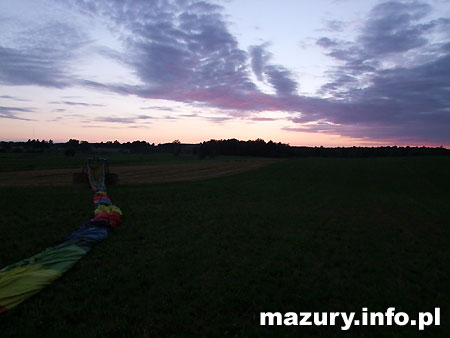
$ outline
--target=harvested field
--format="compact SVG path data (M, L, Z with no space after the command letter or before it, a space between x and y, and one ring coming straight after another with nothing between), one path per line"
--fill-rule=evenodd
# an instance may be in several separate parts
M182 181L193 181L222 176L226 176L261 167L273 163L278 160L268 159L251 159L247 160L207 161L204 162L153 165L131 166L114 166L110 168L111 172L119 173L119 184L128 185L146 183L156 183ZM74 168L72 169L54 169L26 171L0 172L0 186L67 186L72 185L72 174L75 172L80 172L80 168Z

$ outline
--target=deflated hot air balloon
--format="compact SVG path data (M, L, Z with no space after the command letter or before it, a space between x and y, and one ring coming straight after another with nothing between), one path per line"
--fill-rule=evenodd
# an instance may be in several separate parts
M105 183L106 166L107 162L103 159L89 159L87 163L87 173L91 187L94 192L94 204L95 208L94 217L61 241L59 244L48 248L42 252L15 264L10 265L0 270L0 314L16 306L28 298L37 293L50 284L68 270L80 259L97 243L104 240L112 229L120 223L122 212L117 206L113 205L107 194Z

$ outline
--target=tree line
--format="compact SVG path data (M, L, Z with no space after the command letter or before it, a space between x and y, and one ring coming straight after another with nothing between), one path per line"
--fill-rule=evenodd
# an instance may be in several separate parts
M184 144L177 140L169 143L157 144L139 140L131 142L120 143L119 141L96 142L92 143L75 139L71 139L64 143L55 143L51 140L29 140L25 142L0 141L0 152L44 152L49 151L62 152L67 156L73 156L77 153L98 153L115 152L148 154L149 153L171 153L177 156L181 154L197 156L201 159L224 155L231 156L251 156L280 158L285 157L371 157L394 156L450 155L450 149L442 147L416 147L407 146L403 147L393 146L371 147L316 147L294 146L284 143L271 141L267 142L262 139L244 141L235 139L218 140L214 139L196 144Z
M450 155L450 150L443 147L413 147L407 146L403 147L393 146L371 147L322 147L293 146L283 143L276 143L272 141L266 142L261 139L245 141L240 141L236 139L230 139L226 140L212 140L200 143L198 150L198 154L200 158L209 157L219 155L250 156L273 157L371 157L394 156L413 156L436 155Z

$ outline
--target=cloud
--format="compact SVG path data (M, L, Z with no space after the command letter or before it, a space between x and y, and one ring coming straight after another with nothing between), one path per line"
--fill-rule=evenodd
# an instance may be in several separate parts
M430 5L417 2L406 3L391 1L374 6L355 41L339 41L326 37L317 40L317 44L329 51L328 55L343 63L330 72L332 80L322 87L321 93L331 96L320 104L321 108L320 113L313 113L314 119L322 118L334 124L306 127L313 131L329 132L352 137L366 137L379 140L388 139L417 140L448 143L450 139L450 112L448 108L450 104L450 53L445 47L449 40L431 41L432 33L448 23L446 19L426 20L428 14L431 10ZM309 117L292 120L296 123L304 123ZM306 131L301 126L299 130Z
M83 6L83 10L88 10L107 18L126 33L125 41L128 54L122 59L127 60L129 66L133 68L139 78L145 85L140 90L141 95L152 96L165 95L170 98L172 92L174 96L180 95L184 88L196 88L200 89L231 86L239 88L253 88L254 86L249 79L246 67L246 53L238 48L237 41L228 31L220 11L221 7L203 2L191 1L161 1L150 6L146 2L134 1L132 6L115 5L114 3L99 1L95 8L87 4Z
M274 64L269 43L253 46L248 50L240 49L236 37L231 34L222 7L205 1L185 0L161 0L150 3L144 0L116 1L102 0L94 1L71 1L72 7L97 22L106 23L114 36L123 44L122 50L98 46L96 52L115 60L129 68L140 81L139 85L124 83L104 83L73 75L77 59L77 51L90 42L80 30L68 24L55 23L43 24L40 32L30 32L29 38L24 34L20 43L0 47L0 83L11 85L28 84L59 88L76 86L151 99L162 99L216 108L229 116L204 117L215 122L221 122L234 118L250 118L257 111L282 111L290 114L288 130L330 133L353 137L366 137L377 140L417 140L449 143L450 53L450 20L446 18L429 18L432 11L431 5L416 1L409 2L391 1L377 4L368 14L354 40L350 41L338 40L330 36L323 36L315 41L338 65L328 70L329 81L325 83L316 97L298 95L299 81L293 71L282 65ZM130 117L98 117L96 121L129 124L142 122L144 114ZM275 94L264 94L252 80L254 78L275 88ZM328 21L324 32L342 30L346 24L338 21ZM55 103L69 105L96 105L83 102L61 101ZM140 109L171 110L165 107L144 107Z
M323 37L319 39L318 39L316 43L318 45L325 48L330 48L335 47L339 45L338 42L335 41L327 37Z
M250 46L250 53L252 70L259 81L263 81L268 83L274 87L279 96L295 95L298 84L294 81L292 72L280 65L268 64L273 55L266 51L267 44L263 45L255 46Z
M249 120L261 122L262 121L264 122L269 121L273 121L280 120L276 118L272 118L258 117L252 117L254 118L249 118Z
M389 1L378 5L373 8L354 42L335 40L325 36L316 41L317 45L329 51L328 55L344 63L330 72L334 81L326 84L322 88L322 92L334 95L339 95L350 87L358 85L362 87L366 86L372 76L381 69L387 69L402 65L412 66L434 60L443 54L438 48L443 48L442 44L434 44L429 41L433 31L438 30L447 25L447 19L439 19L426 21L427 14L431 11L431 5L418 2L410 2L406 3L394 1Z
M261 46L251 46L250 49L251 63L252 69L255 75L260 82L264 81L263 77L264 71L265 66L269 60L271 56L267 52L264 47L264 45L259 45Z
M18 101L24 102L28 102L31 100L16 97L14 96L4 95L0 95L0 98L13 100Z
M65 88L72 85L73 78L70 74L71 65L69 61L73 60L77 50L87 43L84 36L74 27L62 22L48 22L29 29L23 30L16 38L13 45L7 46L0 46L0 83L8 85L37 85L45 87Z
M431 10L431 6L427 4L416 2L405 3L393 1L378 4L373 8L370 14L370 18L366 23L361 34L358 39L358 42L367 55L366 58L393 53L405 52L418 47L424 46L427 42L425 35L434 25L434 22L420 23L419 20L425 17Z
M124 129L124 128L116 126L112 126L98 125L94 125L88 124L91 122L89 121L81 121L85 124L83 124L83 128L91 128L100 129L104 128L111 129ZM132 127L130 126L126 126L127 129ZM142 126L142 128L146 128L144 127ZM141 129L141 126L140 127Z
M149 119L153 119L154 117L147 115L138 115L137 118L138 119L144 120Z
M155 106L150 106L146 107L142 107L139 109L148 110L155 110L170 111L174 111L174 109L169 107Z
M69 85L66 78L67 77L61 66L59 64L59 60L51 59L47 59L42 55L35 53L29 53L17 49L1 47L0 45L0 63L2 66L0 69L0 83L8 85L37 85L47 87L65 88Z
M297 89L297 84L292 78L292 74L289 70L282 66L268 65L265 70L268 78L268 82L276 89L277 95L281 96L285 96L294 95Z
M182 114L178 116L180 117L196 117L200 116L196 113L191 113L193 114Z
M202 117L202 118L209 121L209 122L218 123L222 123L226 121L232 120L234 118L229 117L211 116L206 116Z
M345 28L348 25L344 22L339 20L328 20L326 23L326 27L328 31L333 32L342 32Z
M34 109L32 108L9 107L7 106L0 106L0 118L9 119L15 119L20 120L31 121L31 119L23 118L16 115L19 113L25 113L34 112Z
M104 122L119 123L124 124L135 123L137 119L136 118L132 118L114 117L99 117L95 119L95 121Z
M90 104L82 102L64 101L52 101L51 104L60 104L74 106L87 106L102 107L106 105L102 104Z
M128 126L127 129L129 128L136 129L140 129L144 128L145 129L150 128L149 126L139 125L134 125L132 126Z
M140 123L140 120L144 120L153 119L153 117L148 115L136 115L138 116L130 117L98 117L94 119L95 121L102 122L114 123L125 124L129 124ZM150 122L145 122L148 123Z

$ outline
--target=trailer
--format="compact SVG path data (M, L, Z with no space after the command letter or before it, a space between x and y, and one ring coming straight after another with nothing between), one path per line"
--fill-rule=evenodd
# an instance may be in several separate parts
M73 184L93 184L92 179L95 182L108 185L113 185L119 183L119 174L110 172L109 165L107 160L103 158L93 157L95 158L88 158L85 163L81 171L82 172L73 173Z

